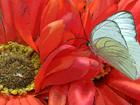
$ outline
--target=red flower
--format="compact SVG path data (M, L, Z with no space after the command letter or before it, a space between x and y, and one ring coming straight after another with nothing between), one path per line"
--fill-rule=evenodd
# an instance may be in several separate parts
M38 21L40 17L40 15L39 17L41 9L40 6L41 6L43 2L42 0L32 1L34 0L28 1L30 0L24 0L20 1L20 0L13 1L9 0L5 1L6 0L1 0L0 3L0 25L0 43L4 45L5 44L10 41L11 44L12 40L14 42L20 43L24 45L28 45L32 47L35 51L39 52L37 47L35 43L37 39L39 30L38 25L39 22ZM36 98L40 95L34 92L34 90L30 92L26 92L28 93L24 95L18 95L16 89L10 89L15 91L11 92L8 92L9 90L8 88L7 92L5 91L3 92L7 94L4 94L2 93L2 89L1 87L0 100L0 105L32 105L30 104L37 105L44 105L39 98ZM2 80L2 71L0 71L0 77ZM19 76L21 76L22 77L24 75L19 74ZM15 94L17 95L12 95L11 93ZM13 68L16 69L17 69L17 67ZM3 85L0 82L1 86ZM18 56L17 54L16 56ZM17 58L18 60L18 57Z
M73 37L73 35L69 33L64 31L64 23L62 19L60 19L60 18L63 13L62 11L60 14L56 15L55 11L57 10L52 7L58 4L54 0L48 1L50 2L43 0L17 0L13 1L9 0L1 0L0 3L0 45L0 53L1 59L0 57L0 62L3 62L3 58L4 59L8 60L4 62L9 62L11 63L5 63L9 65L2 66L3 63L1 63L0 68L0 105L41 105L47 104L44 100L44 99L46 95L46 87L44 84L40 84L40 82L46 73L44 70L50 71L50 69L46 67L52 58L51 56L62 56L61 54L57 55L56 53L58 52L65 51L62 53L67 54L66 52L70 52L75 49L74 47L66 45L61 47L57 49L57 48L64 39L68 39ZM32 78L30 77L30 73L34 75L34 74L28 71L29 67L32 71L32 69L36 68L36 64L38 60L37 52L40 57L41 65L41 69L40 67L39 72L36 76L35 81L33 80L34 81L36 86L32 89L30 89L34 87L29 85L26 87L22 87L22 89L18 88L14 85L13 86L14 83L20 85L18 82L21 78L24 78L20 83L24 83L22 84L25 85L26 79L34 79L34 76ZM75 58L71 57L75 55L66 55L67 58L61 58L61 60L69 60L69 62L64 66L63 64L59 64L58 70L60 68L65 68L65 66L69 66ZM2 69L6 70L10 70L9 69L13 71L3 71L9 75L13 75L8 79L4 79L8 76L1 77L4 75ZM4 58L7 54L2 55L5 50L5 48L8 53L8 58ZM26 72L18 68L23 67L23 66L27 67L26 71ZM52 69L58 66L56 62L56 65L51 66L50 68ZM66 37L62 34L65 32L69 37ZM8 85L9 81L16 81L14 82L9 82L13 85ZM78 61L78 59L76 59L75 66ZM26 75L25 74L25 78L23 74L20 74L24 72ZM19 69L18 73L14 71ZM53 70L51 70L52 73L55 72L55 68L53 72ZM54 60L54 62L60 61L58 60ZM43 89L39 87L43 85ZM5 81L4 80L8 81L6 85ZM50 53L54 51L54 52L55 53L51 54ZM9 59L12 59L12 61L9 61ZM22 60L19 63L18 60ZM30 62L34 62L31 65ZM11 72L16 74L10 74ZM25 62L26 64L21 64ZM30 68L33 66L35 68ZM26 92L23 94L24 90ZM11 68L14 66L14 68L12 69ZM80 75L80 74L76 74L76 75ZM60 9L61 11L61 8L57 8ZM29 48L32 47L33 49ZM55 51L53 50L58 49ZM37 61L33 61L36 60L37 58ZM17 80L13 79L16 78ZM27 74L28 77L26 77ZM47 56L49 55L50 57Z
M65 28L66 30L62 32L68 38L72 37L71 40L67 40L66 43L56 44L55 43L55 48L51 54L45 59L45 63L40 70L39 74L36 78L36 82L37 92L42 89L48 86L49 91L49 95L48 100L49 105L132 105L130 104L138 105L140 100L140 80L133 81L122 75L122 74L111 68L111 71L109 72L110 69L103 69L103 65L90 50L86 45L86 43L89 39L90 32L94 27L102 21L116 12L122 10L127 10L131 11L134 16L136 23L137 31L139 36L138 26L139 28L138 14L139 6L139 1L132 0L128 1L125 5L123 0L121 1L117 0L96 0L92 1L88 0L85 2L82 0L77 1L75 0L67 2L59 0L56 3L58 8L62 6L62 14L57 13L58 16L63 17L66 26ZM51 6L55 3L50 1L51 8L55 8L55 6ZM62 42L67 39L64 38L60 41ZM52 35L58 35L56 32ZM56 42L60 40L54 39ZM95 79L101 77L99 80ZM47 7L49 8L50 4ZM43 13L46 14L46 12Z

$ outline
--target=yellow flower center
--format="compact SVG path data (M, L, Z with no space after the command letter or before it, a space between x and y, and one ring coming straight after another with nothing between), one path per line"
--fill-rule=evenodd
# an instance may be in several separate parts
M34 78L36 74L37 73L40 66L40 62L38 54L34 51L31 47L22 45L14 42L8 42L10 43L0 45L0 89L1 93L7 94L11 94L15 95L20 94L18 95L24 94L34 89Z

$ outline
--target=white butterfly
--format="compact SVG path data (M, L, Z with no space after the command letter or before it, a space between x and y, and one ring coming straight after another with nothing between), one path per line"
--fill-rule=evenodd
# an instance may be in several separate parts
M96 26L91 33L91 40L90 42L92 50L94 50L95 53L101 57L111 65L124 74L129 77L133 79L136 79L140 77L140 46L138 42L137 42L135 38L136 36L136 30L133 17L131 13L123 11L121 12L119 12L110 17L106 20Z

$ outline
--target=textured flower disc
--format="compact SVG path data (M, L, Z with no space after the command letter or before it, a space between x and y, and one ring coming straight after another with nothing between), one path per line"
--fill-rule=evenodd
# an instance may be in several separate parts
M38 54L31 48L29 46L25 46L14 42L9 42L8 44L4 44L0 45L0 87L1 93L17 95L15 94L24 94L34 89L34 78L40 66L40 62Z

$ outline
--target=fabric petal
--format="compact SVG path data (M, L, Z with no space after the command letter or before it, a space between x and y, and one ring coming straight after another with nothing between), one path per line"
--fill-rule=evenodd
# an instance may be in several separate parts
M93 105L93 103L95 95L95 90L96 90L93 84L91 84L93 83L89 81L85 82L87 81L82 81L80 82L76 82L71 84L68 95L68 99L69 105Z
M66 105L67 97L68 86L53 86L49 91L49 105Z

